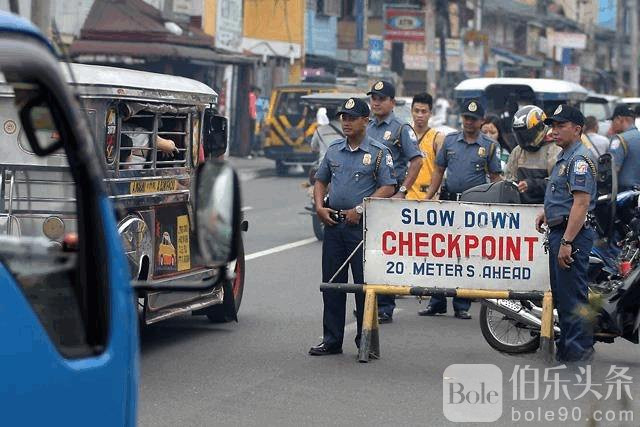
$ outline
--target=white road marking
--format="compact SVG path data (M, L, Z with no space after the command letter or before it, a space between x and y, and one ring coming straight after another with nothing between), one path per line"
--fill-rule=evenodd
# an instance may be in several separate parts
M241 210L243 212L249 211L254 209L253 207L249 206L244 206L246 207L242 207Z
M306 245L319 241L314 237L309 238L294 242L278 246L251 254L245 256L245 261L247 261L258 258L284 251Z

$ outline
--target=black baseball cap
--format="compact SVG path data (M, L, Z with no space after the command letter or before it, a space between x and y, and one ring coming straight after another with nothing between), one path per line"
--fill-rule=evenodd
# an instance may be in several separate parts
M339 116L345 114L356 117L368 117L370 114L370 110L368 104L364 101L358 98L349 98L340 106L338 110L336 115Z
M372 95L374 94L387 97L395 98L395 88L393 84L387 81L381 80L373 84L370 91L366 95Z
M571 122L575 124L580 126L584 126L585 120L584 116L580 110L574 107L564 104L559 105L552 115L546 119L545 118L544 124L549 126L556 122L562 123L565 122Z
M611 117L610 116L610 120L612 120L616 117L620 116L625 117L631 117L635 118L637 116L636 115L627 104L618 104L615 108Z
M475 99L467 100L463 105L461 112L461 116L468 116L472 117L476 119L483 119L485 114L484 109L482 105L479 101Z

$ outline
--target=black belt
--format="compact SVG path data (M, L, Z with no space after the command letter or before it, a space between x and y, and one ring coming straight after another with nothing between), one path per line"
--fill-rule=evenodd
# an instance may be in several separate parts
M569 216L560 216L562 217L557 217L547 220L547 225L551 231L552 230L565 229L568 223ZM583 226L589 226L594 225L595 221L595 217L590 213L588 213L585 222Z
M444 190L443 189L440 193L439 199L441 200L458 201L459 201L462 194L463 193L455 193Z

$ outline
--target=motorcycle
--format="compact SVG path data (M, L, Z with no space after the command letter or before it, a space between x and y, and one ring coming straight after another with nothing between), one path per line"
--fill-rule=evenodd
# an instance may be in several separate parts
M598 201L595 213L595 230L600 238L598 244L592 249L589 260L589 300L596 313L594 335L595 341L612 343L618 336L638 344L638 329L640 325L640 268L636 268L640 257L640 191L634 190L617 194L614 174L610 172L612 167L610 159L604 157L598 165L603 167L603 171L598 178ZM542 308L537 301L524 301L488 299L483 301L480 313L480 323L482 334L490 346L496 350L512 354L531 352L538 349L542 314ZM554 334L561 334L556 310L554 310ZM614 245L614 240L621 240Z

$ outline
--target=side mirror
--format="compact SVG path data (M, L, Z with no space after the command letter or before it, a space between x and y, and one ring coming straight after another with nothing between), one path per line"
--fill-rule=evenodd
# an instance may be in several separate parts
M36 155L43 157L48 155L62 148L62 140L56 125L55 109L51 109L42 97L38 97L30 100L20 109L20 119L31 148Z
M203 129L203 146L205 154L205 158L216 158L224 154L227 150L228 130L228 126L227 119L221 115L216 115L213 109L207 109L204 114Z
M196 174L195 223L197 235L199 253L204 263L211 266L221 266L235 259L237 255L237 244L239 240L241 219L239 181L237 175L231 166L224 162L210 159L199 167Z

